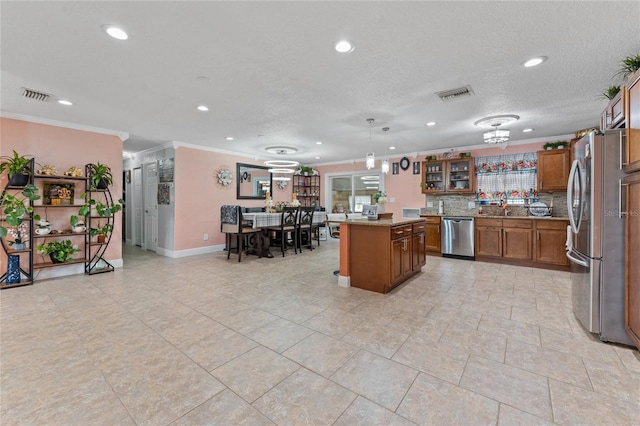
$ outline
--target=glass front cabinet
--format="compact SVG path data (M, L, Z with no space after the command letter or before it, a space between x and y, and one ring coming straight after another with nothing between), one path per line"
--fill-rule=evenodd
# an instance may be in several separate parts
M471 156L459 159L440 160L432 161L424 161L422 164L422 193L427 194L456 193L465 194L473 194L475 191L475 179L474 160Z

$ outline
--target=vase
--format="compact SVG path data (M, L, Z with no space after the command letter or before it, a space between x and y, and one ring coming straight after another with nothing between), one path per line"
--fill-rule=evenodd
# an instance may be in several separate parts
M378 214L383 213L385 212L385 208L384 204L377 204L377 212Z
M6 278L6 284L13 284L20 283L21 277L19 259L19 255L8 255L8 260Z
M15 251L16 250L22 250L26 249L26 243L14 243L13 247Z

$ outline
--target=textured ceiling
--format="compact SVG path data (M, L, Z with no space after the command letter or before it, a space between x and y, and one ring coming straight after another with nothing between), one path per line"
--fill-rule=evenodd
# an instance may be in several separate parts
M515 140L563 135L596 125L607 102L598 96L609 86L622 82L615 76L621 59L640 51L640 2L527 1L505 2L209 2L205 1L47 2L1 1L0 6L1 32L1 90L0 109L5 116L28 116L130 133L123 149L133 152L175 140L264 159L276 157L264 149L279 144L299 149L291 158L310 164L363 159L366 150L383 156L387 146L397 145L396 155L481 144L483 130L472 124L480 118L498 114L518 114L522 119L508 126ZM21 86L74 101L73 107L21 98ZM471 87L475 96L444 103L434 93L467 85ZM122 43L106 36L100 28L102 24L116 24L129 32L130 39ZM355 41L356 49L350 54L337 54L332 47L341 37ZM542 54L550 59L535 69L521 67L522 61ZM375 117L370 144L367 118ZM211 108L206 114L195 109L201 103ZM520 132L529 126L536 129L530 134ZM426 127L426 121L436 121L438 126ZM391 127L386 137L380 128Z

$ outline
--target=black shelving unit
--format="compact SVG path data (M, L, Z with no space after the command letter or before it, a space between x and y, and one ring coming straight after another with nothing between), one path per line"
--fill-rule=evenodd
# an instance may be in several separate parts
M113 214L109 216L102 216L94 215L93 210L87 218L85 225L89 231L92 227L103 226L107 224L111 226L111 231L105 237L103 243L93 239L88 231L85 239L85 256L86 260L85 267L85 273L90 275L115 271L115 267L103 257L108 247L110 241L113 234L115 219ZM114 203L113 198L109 189L91 189L91 180L87 178L85 190L87 203L91 199L101 202L109 209ZM85 165L85 176L90 177L92 169L92 164Z
M292 192L296 194L301 206L320 206L320 175L313 175L307 176L294 174L293 179Z

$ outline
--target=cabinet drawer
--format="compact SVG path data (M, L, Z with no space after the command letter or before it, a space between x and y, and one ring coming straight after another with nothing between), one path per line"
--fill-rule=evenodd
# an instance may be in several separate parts
M536 229L559 229L566 230L569 223L568 221L560 220L539 219L535 221Z
M425 231L426 227L426 222L422 222L424 223L414 223L412 226L412 230L414 234L420 233Z
M489 227L502 227L503 223L503 219L487 218L476 218L475 221L476 226Z
M441 217L437 216L428 216L425 218L427 224L440 224L441 222Z
M401 226L391 227L391 240L393 240L409 236L412 234L412 225L405 225Z
M514 228L531 229L532 227L532 221L529 219L504 219L503 223L503 227L508 228Z

